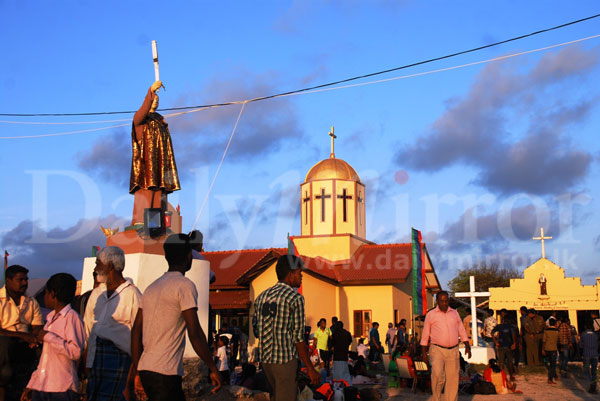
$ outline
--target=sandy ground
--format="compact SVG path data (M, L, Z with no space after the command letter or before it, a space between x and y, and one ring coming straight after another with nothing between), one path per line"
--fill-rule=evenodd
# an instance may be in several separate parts
M544 401L600 400L600 395L596 394L594 395L587 393L588 383L581 375L576 372L571 372L561 378L556 385L551 385L547 384L547 376L544 374L531 374L526 376L520 375L516 376L517 389L522 391L522 394L493 395L459 395L459 400L471 400L476 401L495 400ZM381 399L390 401L401 400L433 400L431 394L420 392L414 394L408 389L382 389L388 394Z
M587 392L588 384L581 373L581 366L570 366L570 371L560 379L556 385L548 385L546 373L531 373L527 375L516 375L517 390L522 390L523 394L493 395L459 395L459 401L507 400L532 401L584 401L591 400L600 401L600 394L591 395ZM419 401L429 401L433 399L430 393L419 391L414 395L410 388L388 388L383 385L372 386L362 385L358 388L372 387L377 389L382 395L382 401L414 400ZM249 398L236 398L230 394L228 385L216 394L205 394L196 399L204 401L268 401L268 394L262 394Z

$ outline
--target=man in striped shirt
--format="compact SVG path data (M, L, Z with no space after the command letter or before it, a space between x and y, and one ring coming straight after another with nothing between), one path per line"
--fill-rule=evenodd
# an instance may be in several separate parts
M292 255L282 255L278 260L276 265L277 283L260 294L255 300L252 321L254 335L259 339L260 356L266 376L273 389L274 401L287 401L296 399L297 384L296 375L299 357L307 368L312 384L320 384L320 378L310 362L304 336L305 316L304 297L295 290L301 286L303 263L299 257Z

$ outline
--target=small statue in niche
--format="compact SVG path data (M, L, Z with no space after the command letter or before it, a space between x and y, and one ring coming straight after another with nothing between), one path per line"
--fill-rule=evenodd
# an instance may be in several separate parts
M547 281L543 273L541 273L540 276L539 281L538 281L540 285L540 291L541 295L547 295L547 290L546 281Z

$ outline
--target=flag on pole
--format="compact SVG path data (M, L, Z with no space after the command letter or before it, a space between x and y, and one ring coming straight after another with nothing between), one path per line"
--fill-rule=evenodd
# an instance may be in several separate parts
M292 239L290 237L288 232L287 236L288 242L288 254L292 255L299 256L298 252Z
M4 267L2 277L2 281L1 286L4 286L5 282L6 274L6 270L8 267L8 256L10 256L6 249L5 251L4 258Z
M92 255L90 256L95 257L96 257L97 253L99 252L101 248L98 246L92 246Z
M412 229L412 268L413 290L413 311L414 315L421 315L427 313L426 279L425 264L425 256L424 245L422 242L421 232L413 228Z
M288 242L288 254L291 255L299 256L299 254L292 239L290 237L288 232L287 236ZM303 293L302 288L302 283L298 289L298 293L302 294Z

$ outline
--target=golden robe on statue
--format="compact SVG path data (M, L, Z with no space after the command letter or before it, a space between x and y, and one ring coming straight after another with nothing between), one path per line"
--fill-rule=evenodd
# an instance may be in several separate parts
M181 189L176 166L169 129L162 115L150 111L154 97L157 96L153 91L149 90L141 107L134 115L132 130L132 162L129 192L133 194L140 189L169 193Z

